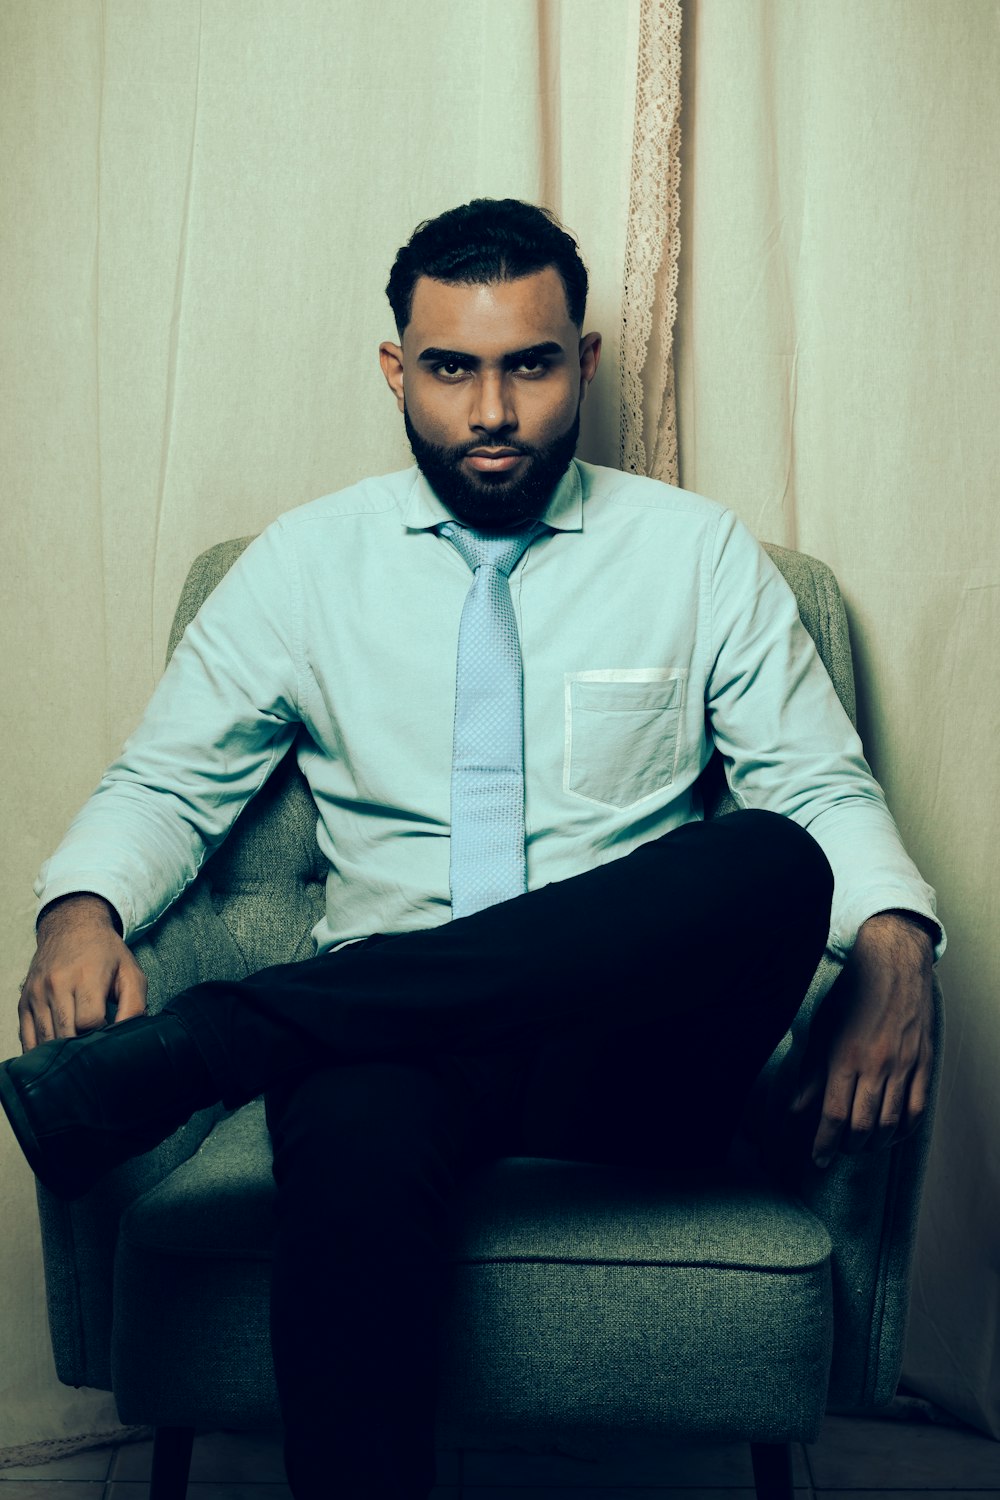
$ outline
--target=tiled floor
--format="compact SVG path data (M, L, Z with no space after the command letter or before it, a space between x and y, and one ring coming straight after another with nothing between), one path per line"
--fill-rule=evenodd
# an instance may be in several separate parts
M436 1500L660 1500L683 1496L690 1500L753 1500L749 1451L741 1446L682 1450L644 1443L615 1458L597 1462L556 1455L473 1451L440 1453ZM917 1500L931 1492L946 1493L949 1500L1000 1500L1000 1444L967 1429L919 1423L830 1417L817 1444L795 1449L796 1500ZM147 1442L85 1452L37 1467L0 1470L0 1500L145 1500L151 1444ZM200 1435L195 1445L188 1500L285 1500L288 1496L277 1435L222 1433ZM336 1474L330 1474L330 1500L337 1500Z

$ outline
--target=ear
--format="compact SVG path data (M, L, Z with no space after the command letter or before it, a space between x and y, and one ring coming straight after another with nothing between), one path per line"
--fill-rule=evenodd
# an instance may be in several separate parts
M379 345L379 356L382 372L390 389L393 393L400 411L404 411L404 386L403 351L399 345L386 341Z
M599 363L602 345L602 335L595 332L586 335L581 339L579 352L581 381L580 398L582 402L591 382L595 377Z

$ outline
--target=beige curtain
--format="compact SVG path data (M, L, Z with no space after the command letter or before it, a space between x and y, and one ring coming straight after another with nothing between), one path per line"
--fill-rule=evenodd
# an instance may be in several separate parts
M944 1080L921 1231L905 1378L913 1389L1000 1437L1000 1213L1000 1151L997 875L1000 719L1000 507L996 362L1000 341L1000 89L1000 7L992 0L840 0L835 4L777 0L685 0L681 264L676 355L681 482L734 507L760 537L801 548L832 564L845 591L858 667L864 739L911 851L938 892L951 943L941 968L949 1015Z
M32 951L32 876L138 717L160 669L169 621L190 559L214 540L255 531L292 505L410 461L396 411L377 370L376 346L393 329L382 289L395 250L420 220L476 195L517 195L550 204L581 238L594 282L588 324L606 332L606 360L587 417L583 456L616 464L621 440L642 418L621 405L622 348L649 315L641 298L622 308L625 255L650 294L664 262L661 239L628 229L638 207L631 172L640 26L647 50L676 42L676 1L510 0L501 9L465 0L200 0L151 5L128 0L3 0L0 4L0 327L3 331L3 702L7 714L0 956L0 1049L16 1051L15 995ZM111 1398L58 1386L49 1350L32 1180L8 1132L0 1141L0 1463L115 1431ZM658 148L669 98L646 97L637 135Z

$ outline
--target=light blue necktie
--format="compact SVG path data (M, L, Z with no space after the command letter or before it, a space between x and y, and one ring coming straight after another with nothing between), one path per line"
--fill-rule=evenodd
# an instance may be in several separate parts
M440 528L475 574L464 604L459 630L452 774L450 880L453 918L471 914L526 891L522 662L517 626L508 579L519 558L544 526L539 522L513 534L482 533L450 522Z

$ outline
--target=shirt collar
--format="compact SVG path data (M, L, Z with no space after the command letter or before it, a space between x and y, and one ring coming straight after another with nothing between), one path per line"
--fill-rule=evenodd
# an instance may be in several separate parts
M552 529L563 531L583 531L583 484L578 464L573 460L554 491L546 508L538 518ZM421 471L416 467L411 489L403 507L403 524L409 530L429 530L455 518L443 504Z

